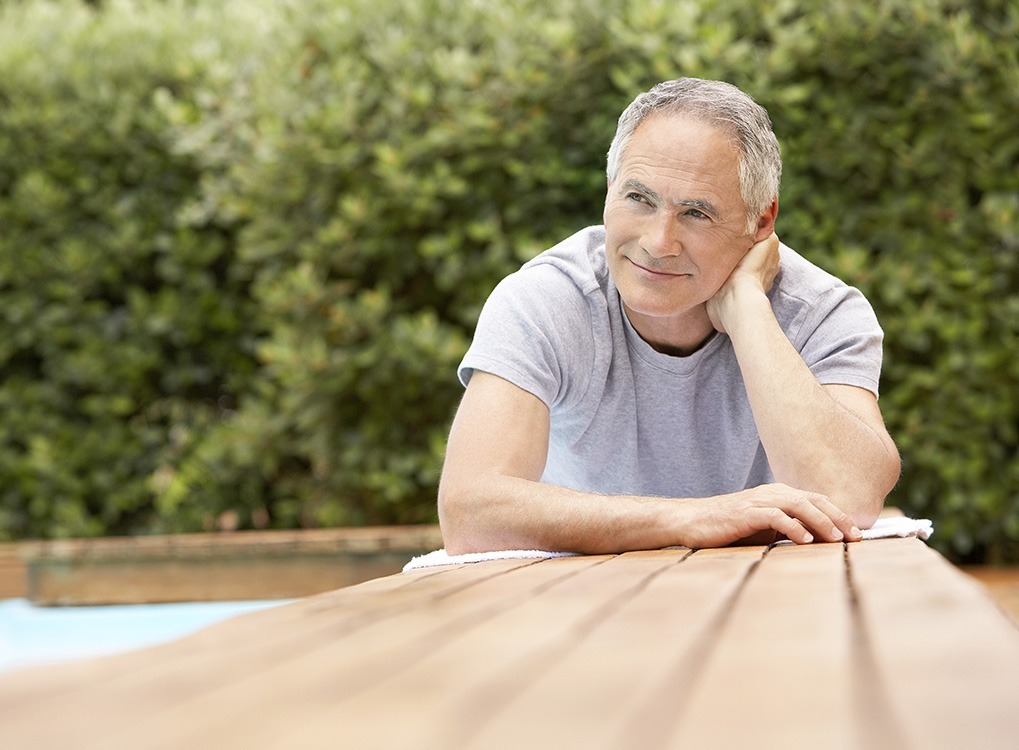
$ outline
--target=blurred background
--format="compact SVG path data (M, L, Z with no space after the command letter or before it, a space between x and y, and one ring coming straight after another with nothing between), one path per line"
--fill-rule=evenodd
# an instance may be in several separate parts
M904 458L903 476L888 503L936 524L932 543L958 563L1019 563L1019 4L1011 0L302 0L0 1L0 541L243 529L285 529L434 522L436 488L448 426L462 390L454 377L482 304L497 280L569 233L601 220L605 153L619 113L638 91L682 75L724 79L742 87L769 110L786 160L778 228L783 241L867 294L886 331L881 407Z

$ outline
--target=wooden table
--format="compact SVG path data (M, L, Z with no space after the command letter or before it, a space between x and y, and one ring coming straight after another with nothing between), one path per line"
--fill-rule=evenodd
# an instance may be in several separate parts
M1019 629L997 609L983 588L917 539L885 539L852 544L660 551L544 560L503 560L403 573L236 618L179 641L139 652L0 675L0 747L5 748L702 748L1014 748L1019 746Z

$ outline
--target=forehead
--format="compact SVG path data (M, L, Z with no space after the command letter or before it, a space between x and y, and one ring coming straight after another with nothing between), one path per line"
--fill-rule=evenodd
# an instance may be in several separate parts
M734 188L739 191L739 152L727 131L710 123L682 115L657 114L650 117L639 125L632 135L621 156L619 176L624 177L630 172L648 172L667 178L691 178L712 183L716 188Z

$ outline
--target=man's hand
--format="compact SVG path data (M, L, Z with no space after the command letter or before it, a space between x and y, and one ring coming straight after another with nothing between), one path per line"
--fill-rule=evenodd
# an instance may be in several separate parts
M816 540L834 542L845 540L858 542L863 536L849 516L821 494L798 490L781 484L769 484L734 493L710 498L683 501L692 517L689 524L682 524L687 530L683 535L683 544L693 548L725 546L770 529L799 544L807 544Z
M771 235L750 247L750 248L715 295L707 301L706 309L711 322L716 330L723 333L727 332L725 322L730 316L738 313L739 295L746 292L758 292L765 295L769 292L779 269L779 240L776 234Z

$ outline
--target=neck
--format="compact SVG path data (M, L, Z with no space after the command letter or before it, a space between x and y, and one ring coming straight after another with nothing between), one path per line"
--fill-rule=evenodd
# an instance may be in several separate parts
M623 303L623 308L628 319L636 332L657 352L671 356L687 356L696 352L712 339L716 332L708 316L704 305L699 306L676 318L663 318L648 316L633 311Z

